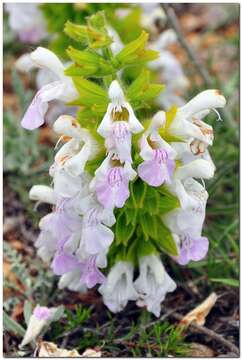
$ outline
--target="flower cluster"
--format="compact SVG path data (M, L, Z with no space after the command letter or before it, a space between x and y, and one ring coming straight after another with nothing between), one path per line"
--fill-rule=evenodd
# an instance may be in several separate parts
M166 112L156 110L146 118L140 108L160 91L160 86L149 84L145 70L127 89L120 78L120 69L142 61L146 62L155 58L155 52L144 49L147 38L143 32L139 38L114 54L108 46L108 56L102 57L99 52L70 49L70 54L74 63L66 70L55 55L46 49L38 48L30 56L41 67L52 68L59 79L39 90L23 117L22 127L32 130L42 125L50 101L56 99L82 106L76 118L69 115L61 115L53 124L54 131L64 143L57 152L49 172L52 179L52 186L35 185L30 191L31 200L47 202L53 206L52 212L42 218L39 225L41 231L36 242L39 256L45 261L50 261L53 272L60 277L59 287L82 292L98 284L106 306L113 312L121 311L129 301L135 301L138 306L145 307L158 317L161 312L161 304L167 293L174 291L177 286L165 269L159 254L164 252L181 265L204 258L208 250L208 239L202 236L202 230L208 193L197 179L209 179L214 175L215 167L206 148L213 143L213 129L202 120L213 109L225 106L225 98L216 90L203 91L179 109L174 106ZM110 42L109 35L100 26L100 18L93 18L87 28L68 24L70 34L78 33L82 41L90 41L89 47L106 48ZM86 80L80 75L84 71L92 76L105 77L106 90L98 81ZM94 40L86 36L91 29L99 34ZM80 59L88 59L86 69L81 64Z

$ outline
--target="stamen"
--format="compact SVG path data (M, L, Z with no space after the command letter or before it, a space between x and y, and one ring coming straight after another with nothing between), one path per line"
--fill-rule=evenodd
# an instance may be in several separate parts
M214 108L210 109L212 110L216 113L217 117L216 121L223 121L223 119L221 117L219 112L217 112L219 111Z
M204 188L206 187L204 180L205 179L200 178L202 179L200 179Z
M33 209L35 210L33 211L37 211L38 208L41 203L41 201L38 201L35 205Z
M112 111L111 115L113 120L116 121L128 121L129 117L129 113L127 109L125 107L121 106L115 106Z
M54 148L54 150L56 150L59 144L62 140L64 136L62 135L58 140Z

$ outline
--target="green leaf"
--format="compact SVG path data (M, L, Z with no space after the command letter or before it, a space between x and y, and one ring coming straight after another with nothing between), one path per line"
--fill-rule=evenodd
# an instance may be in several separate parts
M99 77L106 76L104 75L109 75L114 72L114 68L100 55L92 50L86 50L82 51L69 46L67 50L66 49L68 56L77 64L71 66L64 71L66 75L82 76L86 76L95 75Z
M96 73L97 71L97 69L95 65L80 66L78 65L73 64L71 65L65 69L65 75L73 77L81 76L90 76Z
M3 311L3 326L4 330L6 330L15 334L15 335L23 337L25 334L25 329L19 324L5 313L5 311Z
M138 248L137 250L137 254L139 254L139 257L147 256L151 254L158 254L158 253L155 247L152 243L151 241L145 241L141 238L139 238Z
M51 322L59 321L64 315L65 307L62 305L61 305L57 307L53 316L51 319Z
M162 186L158 188L160 194L159 205L158 204L159 210L159 214L162 215L167 213L170 211L180 207L180 202L178 198L174 195L173 195L167 190L165 186Z
M153 216L148 213L146 213L140 216L140 224L142 228L144 235L147 241L150 238L148 237L154 238L152 239L156 240L158 236L158 227L157 220L159 220L157 217Z
M148 40L149 34L144 31L143 30L139 37L135 40L126 45L116 56L115 58L118 62L120 65L120 67L127 65L135 65L147 62L148 61L156 59L159 55L159 52L151 50L145 50L145 47Z
M105 15L104 11L99 11L89 17L88 16L87 22L88 20L88 25L94 27L95 29L104 30L106 24Z
M146 183L144 182L140 179L136 180L131 186L131 194L133 198L134 203L136 208L143 208L144 201L146 193L147 187Z
M165 89L165 85L161 84L150 84L149 88L147 90L143 95L143 101L150 101L152 99L156 98L160 93L161 92Z
M88 41L87 32L87 27L83 25L81 25L75 24L69 21L68 20L65 24L64 31L68 36L78 42L80 42L84 45L87 45Z
M129 240L132 236L135 230L135 226L130 223L131 224L127 224L126 221L126 217L124 212L123 212L118 215L116 224L115 229L116 240L117 244L123 244L126 246Z
M179 255L176 243L170 231L160 219L159 223L157 220L158 226L158 235L156 239L155 238L155 243L158 247L159 249L163 251L169 255L173 256L177 256Z
M210 278L210 281L224 284L225 285L231 286L234 287L239 287L240 285L240 284L239 280L235 279L227 278Z
M135 267L137 265L138 261L138 256L137 258L138 252L138 245L140 240L137 237L130 245L128 248L126 255L126 260L133 263Z
M100 151L98 155L95 158L95 159L87 161L86 165L85 166L85 171L86 171L93 176L94 176L95 172L97 169L101 164L102 163L106 153L105 150L104 151Z
M134 100L147 90L149 85L149 74L150 74L149 70L145 69L143 69L140 74L132 83L128 88L126 94L127 98L130 100Z
M87 106L94 105L102 105L105 107L107 107L109 100L106 92L102 87L95 83L91 81L82 78L78 78L74 77L73 81L80 95L80 101L83 105Z
M157 190L153 189L152 187L148 186L145 198L145 202L144 211L149 213L152 215L158 214L159 213L160 199L160 195Z
M25 299L24 306L24 317L26 325L28 325L30 317L31 317L33 308L32 307L32 303L30 301L26 300Z
M134 207L130 208L126 206L125 207L125 211L126 221L127 225L131 223L133 225L137 224L136 223L137 215L137 211Z

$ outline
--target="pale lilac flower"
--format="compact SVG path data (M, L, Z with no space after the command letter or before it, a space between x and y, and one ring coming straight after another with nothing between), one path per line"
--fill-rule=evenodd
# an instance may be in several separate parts
M40 69L38 64L32 60L30 52L20 56L15 62L15 66L17 70L24 73L28 73L35 68L39 68L36 74L36 79L35 77L36 85L37 89L39 90L45 86L58 80L59 80L59 76L51 70L44 67ZM73 106L68 106L59 100L54 99L51 102L45 115L45 119L47 123L51 126L56 119L62 114L75 115L77 111L77 108ZM69 66L69 63L64 64L65 67Z
M114 239L114 235L112 231L106 226L101 223L102 219L100 214L98 208L93 207L87 211L83 218L83 223L81 239L81 246L83 246L86 253L94 255L99 253L103 251L109 247Z
M111 83L109 90L109 97L111 101L108 106L107 111L98 128L97 131L100 135L106 139L105 143L108 151L115 151L117 154L121 162L127 161L131 162L131 133L137 133L142 131L143 127L139 121L136 117L132 108L129 103L125 101L124 94L119 84L116 80Z
M203 259L206 255L208 251L209 246L209 242L207 238L206 237L198 236L192 236L188 234L184 234L186 235L180 236L180 248L179 255L178 257L174 257L175 261L181 265L185 265L189 263L191 261L199 261Z
M50 213L42 218L39 223L40 232L35 242L35 246L38 250L37 253L40 258L45 262L49 262L54 255L57 249L57 245L58 241L56 237L56 235L49 226L49 220L52 215L52 213Z
M160 148L152 149L153 156L151 160L146 160L138 166L138 173L140 178L151 186L156 186L154 187L160 186L164 183L171 183L171 178L173 174L175 167L175 161L170 159L167 150Z
M88 287L86 288L91 288L95 286L97 284L103 284L106 280L105 276L98 269L96 262L96 256L89 256L88 259L80 264L81 268L81 275L80 282L86 285Z
M138 296L133 284L133 266L131 263L123 261L119 261L112 267L108 275L107 280L104 284L99 287L99 292L102 294L104 303L111 311L115 313L121 311L127 304L129 300L137 300Z
M50 51L42 47L38 47L35 51L30 54L31 59L37 66L42 67L49 69L57 76L58 80L44 86L39 90L32 101L23 118L21 122L21 125L28 130L32 130L39 127L44 123L45 119L45 115L48 109L48 102L57 99L62 101L67 102L74 100L79 96L72 82L71 78L64 75L65 68L56 55Z
M39 320L49 320L51 316L51 312L49 308L48 307L38 306L40 305L36 306L33 312L33 315Z
M166 293L174 291L176 288L176 284L170 277L165 270L161 261L158 256L154 255L143 256L139 261L139 269L140 275L134 283L135 288L139 295L137 302L137 306L146 306L148 311L152 312L155 316L159 317L161 309L161 302L165 299Z
M146 132L142 137L140 143L140 155L144 161L138 167L138 173L140 178L147 183L152 186L159 186L165 183L171 184L171 179L175 169L175 163L174 159L176 155L176 153L172 147L166 142L162 139L158 133L158 129L162 124L162 117L157 119L157 116L153 118L150 126Z
M130 132L128 123L125 121L117 121L113 123L112 127L112 131L110 137L107 137L105 143L106 147L108 151L115 150L119 156L121 162L126 161L132 162L131 153L131 132Z
M101 181L97 183L96 187L96 191L97 197L100 203L104 206L111 209L115 207L119 208L123 207L130 194L128 186L129 184L129 178L125 177L124 170L122 166L116 166L111 168L110 168L105 178Z
M23 347L28 344L32 341L34 341L41 332L46 324L50 321L54 314L56 308L52 308L42 307L38 305L37 305L34 310L29 320L27 329L25 333L24 337L20 345L20 348Z
M136 172L132 168L129 162L125 162L122 166L113 154L109 153L107 157L96 171L95 176L90 185L91 189L95 189L98 201L106 208L111 210L115 207L119 208L123 207L130 194L129 189L129 181L134 179Z
M66 273L70 272L74 270L80 266L80 264L76 257L75 256L64 253L64 251L59 251L61 252L57 252L51 264L51 267L56 275L62 275Z
M21 42L28 43L37 43L43 39L47 36L45 20L39 8L38 9L38 4L30 3L5 3L5 9L9 14L9 25L12 30L17 34Z

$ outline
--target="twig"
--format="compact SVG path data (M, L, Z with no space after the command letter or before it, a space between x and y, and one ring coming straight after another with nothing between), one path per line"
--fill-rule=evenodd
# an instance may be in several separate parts
M237 355L241 354L240 353L240 352L237 346L236 346L232 343L224 338L223 336L218 334L212 330L204 326L201 326L193 323L189 325L189 326L196 331L204 334L216 340L228 348ZM175 312L173 312L172 311L171 316L177 320L182 320L183 316Z
M174 9L168 4L164 3L161 5L165 12L169 23L176 33L179 41L193 62L204 81L208 86L212 86L212 82L210 78L210 76L207 70L202 64L200 60L198 58L195 53L186 41L183 33L180 26L176 15Z
M161 6L166 14L168 22L173 29L176 33L178 40L187 53L197 70L200 75L204 81L206 85L210 87L213 86L210 76L207 70L203 65L200 60L192 49L187 42L183 33L176 15L174 9L169 4L165 3L164 2ZM238 127L237 125L233 118L233 117L230 112L227 108L225 108L221 110L222 114L228 121L230 125L235 131L235 133L238 140L239 137Z

